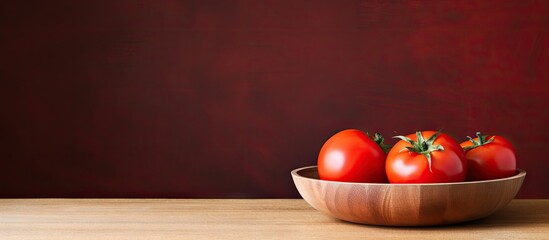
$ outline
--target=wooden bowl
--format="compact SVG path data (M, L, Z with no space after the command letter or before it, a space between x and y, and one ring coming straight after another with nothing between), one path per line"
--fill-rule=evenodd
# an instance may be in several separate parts
M291 174L297 189L306 202L319 211L332 217L351 222L366 224L392 226L427 226L453 224L483 218L499 210L505 206L515 197L521 186L526 174L524 170L517 170L517 174L511 177L493 180L450 183L420 184L401 184L357 183L319 180L317 166L311 166L293 170Z

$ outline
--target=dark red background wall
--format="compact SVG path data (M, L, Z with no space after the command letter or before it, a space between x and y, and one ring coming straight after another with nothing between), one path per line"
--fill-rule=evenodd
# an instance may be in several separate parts
M549 1L119 1L3 1L0 5L0 197L299 197L288 172L295 168L315 164L318 151L325 140L340 129L353 128L380 132L388 137L422 130L442 128L460 141L477 131L509 137L518 149L518 165L529 173L519 196L525 198L549 198L547 149L549 144Z

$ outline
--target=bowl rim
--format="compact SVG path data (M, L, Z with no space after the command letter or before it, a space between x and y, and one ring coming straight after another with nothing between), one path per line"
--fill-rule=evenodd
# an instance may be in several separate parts
M339 181L325 180L314 178L306 177L302 175L298 174L298 172L309 169L317 168L317 164L312 166L308 166L295 169L290 172L292 176L310 180L315 181L330 183L343 184L366 185L392 186L429 186L452 185L460 185L475 184L504 181L521 178L524 178L526 174L525 170L517 168L517 173L514 175L509 177L503 178L494 179L477 181L453 182L441 183L378 183L356 182L347 182Z

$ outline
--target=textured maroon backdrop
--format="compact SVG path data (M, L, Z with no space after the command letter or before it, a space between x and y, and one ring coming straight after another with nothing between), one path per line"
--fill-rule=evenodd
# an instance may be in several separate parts
M420 130L443 128L460 141L479 130L488 134L501 134L513 141L518 151L518 166L529 172L519 197L549 198L547 149L549 144L549 1L190 1L1 1L0 11L0 197L299 197L288 172L295 168L315 164L319 148L330 135L345 128L358 128L391 136Z

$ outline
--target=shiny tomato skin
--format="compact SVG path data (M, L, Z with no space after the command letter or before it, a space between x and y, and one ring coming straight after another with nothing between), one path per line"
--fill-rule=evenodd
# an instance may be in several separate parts
M465 158L464 153L459 144L452 138L448 135L441 133L434 142L435 145L442 145L444 150L431 152L432 164L431 168L432 172L430 171L427 158L422 154L401 150L412 145L407 142L402 140L396 143L388 154L386 164L386 173L390 183L433 183L460 182L466 179L467 162ZM425 139L427 139L437 132L435 131L423 131L422 134ZM416 133L405 136L417 142Z
M385 173L385 161L386 155L381 148L362 131L354 129L348 129L337 133L327 140L321 148L318 158L318 171L320 179L325 180L350 182L386 183L387 179Z
M486 144L466 151L466 156L468 163L468 169L467 180L471 181L488 180L509 177L516 174L516 152L512 144L506 139L500 136L489 136L485 139L495 138L492 142ZM460 144L464 147L472 146L474 144L468 140ZM478 137L473 139L478 141Z

